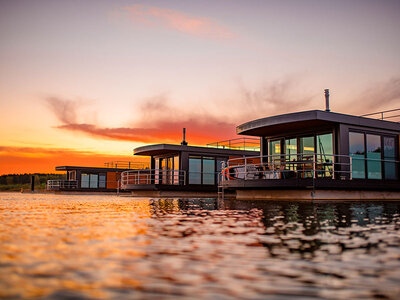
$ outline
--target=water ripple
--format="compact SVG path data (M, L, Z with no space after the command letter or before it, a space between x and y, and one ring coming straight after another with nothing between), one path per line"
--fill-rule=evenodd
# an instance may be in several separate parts
M0 298L11 299L194 299L398 299L400 294L400 202L338 203L320 204L289 202L218 201L214 199L141 199L107 196L30 195L29 194L0 194Z

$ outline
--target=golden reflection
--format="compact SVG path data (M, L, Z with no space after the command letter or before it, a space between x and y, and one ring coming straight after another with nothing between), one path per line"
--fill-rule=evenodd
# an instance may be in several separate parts
M197 298L211 299L218 298L264 298L267 294L272 299L286 297L289 290L291 298L374 298L397 299L400 292L398 277L400 266L399 246L400 203L373 204L323 204L291 202L225 201L224 209L218 210L215 199L206 198L186 199L143 199L106 196L76 196L25 194L0 194L0 298L22 299L88 299L175 298L181 296L186 299Z
M8 201L0 200L0 262L3 266L0 270L0 297L40 298L60 289L66 289L79 292L91 298L103 298L108 296L98 288L99 278L108 277L109 273L114 273L121 259L135 259L145 256L144 247L151 242L144 237L148 231L147 219L151 217L150 199L136 199L106 196L102 197L96 196L88 200L86 196L54 196L48 195L40 199L30 199L15 201ZM128 286L138 286L141 282L125 278L121 278L107 283L115 287ZM76 272L91 275L80 278L76 277ZM93 269L99 270L98 274L93 274Z

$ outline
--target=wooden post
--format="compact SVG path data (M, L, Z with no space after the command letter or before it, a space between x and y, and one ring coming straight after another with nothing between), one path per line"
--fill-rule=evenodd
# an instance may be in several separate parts
M34 192L35 181L35 177L33 174L31 177L31 192Z

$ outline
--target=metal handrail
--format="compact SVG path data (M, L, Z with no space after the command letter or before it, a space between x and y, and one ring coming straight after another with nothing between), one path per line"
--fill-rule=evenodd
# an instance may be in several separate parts
M247 157L229 159L223 169L228 170L234 169L235 173L235 179L251 180L258 179L280 179L285 177L292 172L296 173L296 176L309 177L316 178L321 176L336 179L336 174L341 177L346 174L352 181L353 169L353 160L360 160L381 162L390 163L400 163L398 161L391 159L360 158L349 155L326 154L316 153L301 153L299 154L281 154L261 156ZM299 158L299 160L286 160L286 158L293 156ZM223 177L222 181L231 180L231 175ZM260 162L253 163L255 160ZM332 159L325 159L328 157Z
M238 150L259 151L260 149L260 142L259 138L256 138L245 137L241 138L238 138L220 141L215 142L207 144L207 148L208 147L227 149Z
M383 120L396 117L399 117L400 115L396 115L386 116L385 118L384 114L387 113L400 111L400 108L396 109L382 111L371 113L360 115L362 117L377 115L380 115L380 119Z
M125 171L121 173L121 188L124 189L129 185L154 184L164 179L167 181L163 184L180 185L186 185L186 170L177 170L155 169L142 169L140 170L133 170Z
M74 189L78 188L78 181L76 180L48 180L46 185L46 189L49 190L68 189Z
M133 169L145 169L150 167L150 163L148 162L141 162L121 161L112 161L110 162L105 162L104 165L106 168Z

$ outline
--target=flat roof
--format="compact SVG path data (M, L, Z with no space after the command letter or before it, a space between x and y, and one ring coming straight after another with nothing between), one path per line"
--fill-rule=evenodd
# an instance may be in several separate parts
M134 155L150 156L154 156L168 154L172 154L182 152L188 152L193 154L202 155L220 155L233 156L237 155L241 156L246 155L259 155L259 151L254 151L238 150L218 148L207 147L195 146L175 145L171 144L155 144L139 147L134 149Z
M295 131L323 126L338 124L344 124L394 131L398 133L400 132L400 123L363 117L325 111L317 110L312 110L310 111L305 111L279 115L253 120L237 126L236 130L237 134L256 136L266 136L274 134L278 134L295 130Z
M118 172L116 171L122 172L127 170L131 170L132 169L116 168L96 167L75 166L74 166L58 166L54 169L57 171L66 171L75 170L91 172Z

